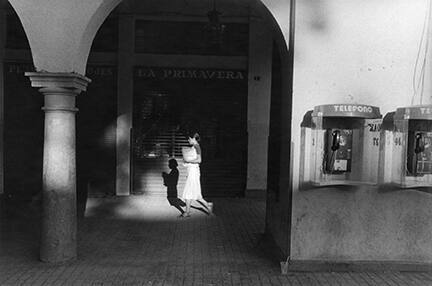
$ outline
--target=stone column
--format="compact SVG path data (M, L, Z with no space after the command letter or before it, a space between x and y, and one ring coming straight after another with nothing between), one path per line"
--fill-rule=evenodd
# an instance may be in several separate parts
M131 192L131 182L132 178L131 163L131 145L130 134L132 126L133 100L133 76L134 54L134 27L135 19L133 15L129 14L119 14L119 40L118 63L118 74L117 117L116 148L117 159L116 174L116 196L128 196Z
M45 128L44 135L43 170L43 201L40 254L40 259L45 262L58 263L75 259L77 255L77 238L76 185L76 149L75 114L78 110L75 106L75 98L81 91L85 91L90 79L75 73L61 73L29 72L25 74L30 78L32 86L37 87L44 96Z

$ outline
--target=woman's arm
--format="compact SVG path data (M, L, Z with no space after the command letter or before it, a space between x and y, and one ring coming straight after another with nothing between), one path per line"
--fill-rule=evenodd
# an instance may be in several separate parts
M193 163L200 164L202 160L201 155L202 154L197 154L197 158L192 160L188 160L187 163Z
M187 163L191 163L200 164L202 161L201 153L201 149L199 145L194 145L193 148L195 148L197 155L197 157L196 158L192 160L188 160Z

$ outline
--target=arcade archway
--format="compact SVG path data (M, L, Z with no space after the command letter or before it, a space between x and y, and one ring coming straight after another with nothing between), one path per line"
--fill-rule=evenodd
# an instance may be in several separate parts
M291 102L290 96L291 84L281 79L290 77L289 65L291 64L286 47L284 36L276 26L271 27L272 32L277 31L277 37L271 37L270 59L265 65L271 69L273 62L273 73L279 76L273 77L273 82L268 70L261 70L260 63L256 65L255 70L247 69L249 82L246 86L233 88L235 90L248 89L249 93L255 91L255 96L263 91L268 95L263 97L264 103L268 108L268 112L260 113L254 113L262 107L263 101L260 100L253 102L254 108L250 109L251 105L249 100L250 94L246 96L243 90L243 99L240 100L239 109L231 111L231 115L238 115L238 110L244 113L238 118L230 118L221 112L229 110L222 108L218 117L231 121L236 121L241 122L239 132L243 134L240 139L235 139L236 144L240 145L232 150L233 154L239 154L245 151L243 146L248 146L247 155L240 156L238 161L244 164L244 160L248 162L247 166L236 166L236 170L240 169L240 172L244 181L240 184L247 185L248 177L245 177L247 172L250 173L266 170L268 168L260 168L259 164L263 165L267 165L267 155L265 156L266 160L256 160L253 166L251 162L251 158L263 158L261 154L267 154L269 148L271 153L269 183L265 182L265 186L271 186L272 192L268 192L272 203L269 205L272 210L274 205L285 205L278 210L286 208L285 216L288 214L289 204L289 195L279 191L283 189L288 192L289 175L288 177L285 169L289 168L289 144L285 144L289 141L290 116ZM54 49L51 54L48 49L40 49L44 45L43 41L48 42L52 41L57 35L46 36L47 38L39 37L36 27L39 25L54 25L59 17L53 17L54 21L45 21L45 23L40 23L33 19L26 9L25 5L21 5L20 1L11 1L17 11L24 25L29 40L35 66L37 71L45 70L49 73L59 72L61 73L76 72L83 75L83 65L87 62L86 49L90 49L93 37L97 29L118 1L109 1L98 7L88 7L93 9L94 15L88 17L89 21L88 25L84 29L78 28L82 26L77 25L78 29L71 37L72 39L76 35L79 45L78 52L69 57L64 56L62 51L55 50L57 46L50 47ZM118 67L117 71L111 73L109 64L98 61L96 56L94 61L90 58L90 63L93 67L87 68L87 72L92 71L95 80L94 85L96 90L97 82L97 77L110 76L118 75L117 83L127 81L129 85L112 87L117 90L117 107L116 130L114 133L112 129L105 133L105 144L113 144L113 135L115 133L115 144L116 148L115 155L117 161L116 166L112 167L112 161L102 165L110 166L110 171L101 176L112 176L115 169L116 177L115 182L110 183L118 195L128 194L130 189L125 191L130 185L131 171L131 158L134 154L132 144L134 137L130 137L130 128L133 127L133 104L132 109L128 101L119 102L119 93L125 93L125 97L133 97L135 85L128 74L123 72L135 64L129 59ZM229 70L218 68L227 72L224 77L234 79L234 74L239 78L243 78L247 77L241 71ZM80 18L79 14L69 10L61 10L67 8L60 5L53 8L64 11L58 14L67 13L76 17L77 22ZM117 56L119 59L124 56L124 47L131 42L125 42L120 39L118 43L125 43L124 46L120 45ZM78 99L78 103L87 101L87 105L102 106L107 102L102 103L95 100L92 104L90 99ZM261 11L268 19L272 19L269 27L276 23L265 8L261 7ZM123 24L119 24L120 30L134 21L129 18ZM84 129L85 121L78 121L78 136L80 136L80 126ZM100 124L104 125L96 128L105 128L106 123L112 123L112 117ZM101 172L101 165L95 165L91 169L97 169ZM270 149L268 146L268 137L272 138ZM100 144L101 142L96 140L95 142L89 142L89 144ZM68 40L58 44L58 46L69 43ZM33 86L43 87L43 83L38 83ZM267 81L267 86L260 85L264 80ZM251 143L260 142L251 149ZM80 163L80 153L78 149L78 166ZM112 145L110 145L110 155L114 154L112 149ZM284 243L285 245L281 248L288 249L288 244ZM207 70L207 75L212 73L214 70ZM81 107L83 114L85 114L85 106ZM203 90L209 86L202 85L201 90ZM230 133L230 129L224 129L225 133ZM71 171L75 172L73 164L71 164ZM115 60L110 59L108 63L115 63ZM95 115L94 108L89 114ZM269 216L273 216L272 211L268 211ZM91 129L85 137L92 134ZM281 154L288 155L281 159ZM161 94L161 90L157 90L157 94ZM89 185L93 188L98 184ZM85 187L88 188L89 184L85 183ZM111 98L108 102L115 102ZM263 132L263 125L267 130ZM288 229L286 235L287 238L289 236ZM145 62L148 58L142 57ZM90 153L95 156L95 151ZM93 161L98 161L96 156ZM249 188L245 185L242 189ZM279 6L277 12L281 12ZM261 119L254 121L256 117ZM61 57L61 60L54 60ZM191 69L184 69L185 72ZM80 86L79 89L86 89ZM153 88L146 91L153 91ZM271 8L276 3L273 2ZM288 30L284 25L284 30ZM248 135L243 135L247 131ZM285 217L284 221L289 221ZM274 145L278 148L273 149ZM134 45L128 49L134 48ZM197 103L198 106L203 103ZM77 171L80 172L80 166ZM79 35L82 31L83 35ZM226 146L230 146L228 142ZM70 189L74 189L73 185ZM73 202L73 200L66 203ZM271 116L270 109L272 110Z

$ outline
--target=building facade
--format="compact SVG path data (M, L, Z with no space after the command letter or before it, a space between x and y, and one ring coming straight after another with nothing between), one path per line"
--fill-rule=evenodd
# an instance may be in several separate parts
M269 21L259 14L257 7L228 5L219 7L225 11L221 43L213 43L207 30L209 25L207 13L214 7L205 5L191 5L195 10L189 13L187 7L172 5L159 7L149 4L137 4L127 3L114 10L103 23L95 37L85 74L93 79L86 96L78 99L83 105L77 117L77 137L78 181L92 195L128 195L132 193L162 192L159 173L166 169L165 156L178 156L181 146L185 144L183 130L188 127L201 131L207 159L202 173L208 174L208 182L204 184L209 196L243 196L246 189L265 191L267 182L267 165L260 162L267 162L267 142L270 107L271 77L261 76L271 73L274 33ZM23 130L15 124L29 124L37 119L24 112L22 118L15 117L13 109L22 105L22 100L13 95L18 87L22 89L19 93L30 98L27 108L36 114L42 103L31 96L34 91L28 86L24 71L34 70L28 41L19 19L11 6L5 6L5 54L4 58L5 94L5 130ZM40 137L38 151L19 144L29 142L30 134L6 134L6 148L12 161L16 156L41 158L43 141ZM18 183L26 184L19 175L26 171L14 169L6 156L5 181L7 191ZM41 159L37 166L25 168L39 168L34 174L33 181L41 178ZM43 135L43 126L31 129L36 134ZM34 183L28 179L28 186L21 186L19 190L29 190ZM34 155L22 150L34 150ZM265 132L247 132L258 129ZM13 196L21 191L14 190ZM16 99L14 103L7 100Z
M224 158L234 158L230 164L242 172L232 180L238 184L232 189L267 189L267 231L294 267L306 263L382 263L399 265L428 264L432 263L430 194L420 187L404 188L394 185L383 191L379 179L372 183L345 181L341 184L313 185L304 184L304 170L306 164L304 130L312 127L305 122L309 111L318 110L314 116L319 117L319 106L333 105L340 109L351 108L378 107L383 116L401 107L430 104L430 61L427 52L429 40L430 12L429 1L353 1L337 0L315 1L226 1L217 8L234 13L224 18L227 31L237 33L229 49L216 55L185 39L205 29L207 7L203 2L175 4L167 1L145 1L141 13L133 1L125 1L111 14L120 1L58 1L55 5L45 0L36 7L29 7L23 0L10 1L20 20L29 41L35 72L28 74L34 87L38 87L45 97L45 136L33 138L44 142L43 158L40 150L34 150L43 171L43 191L75 192L75 171L80 172L80 160L75 170L74 147L75 122L70 115L74 110L76 95L83 115L77 119L77 144L81 132L88 141L95 132L90 125L111 127L96 136L109 153L83 155L91 161L106 162L107 173L92 176L116 177L112 182L102 179L118 195L127 195L134 191L134 166L147 175L149 166L154 166L163 149L174 154L181 143L171 139L175 146L146 142L135 130L149 130L155 121L167 127L163 136L174 138L179 129L169 122L206 123L209 158L215 158L207 173L229 168L221 163ZM14 101L5 93L24 88L17 75L7 77L7 71L30 68L8 63L18 51L3 47L4 114L4 158L5 192L7 192L7 168L12 168L14 155L7 150L7 142L8 132L20 132L7 129L7 101ZM77 95L88 87L87 93L105 94L104 100L87 98ZM211 115L208 106L202 106L209 98L200 102L198 94L207 94L212 98ZM201 108L200 120L190 117L187 107ZM48 260L56 260L56 251L41 245ZM96 192L101 186L95 178L84 185ZM97 46L102 49L110 48L110 43L98 43L97 30L102 41L112 41L114 50L96 52ZM58 225L54 218L46 218L45 229L55 229ZM171 53L175 36L182 40L175 48L181 55ZM68 166L65 173L58 174L54 171L60 163ZM64 219L74 224L74 212L64 212ZM386 148L379 134L372 142L378 142L380 152ZM383 167L378 159L370 162L371 169ZM58 213L47 198L44 207ZM318 160L310 168L319 170L322 163ZM110 32L109 26L118 27L118 34ZM11 115L17 126L23 121ZM34 121L39 123L43 120L35 113ZM16 168L13 174L30 171ZM349 163L339 163L340 172ZM22 93L38 93L27 88ZM187 105L176 101L179 95ZM85 76L94 79L94 88L90 82ZM91 107L86 117L85 105ZM94 51L88 57L92 43ZM8 21L3 13L2 23ZM225 135L216 130L229 131ZM71 249L67 243L62 249ZM68 128L55 128L63 124Z

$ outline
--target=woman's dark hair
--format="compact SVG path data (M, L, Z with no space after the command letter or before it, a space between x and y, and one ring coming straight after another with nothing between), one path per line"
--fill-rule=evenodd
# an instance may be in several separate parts
M191 138L197 139L196 140L198 143L200 140L200 136L198 132L190 132L189 134L188 132L188 137Z

